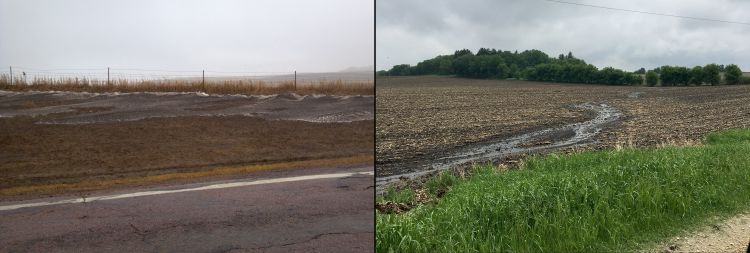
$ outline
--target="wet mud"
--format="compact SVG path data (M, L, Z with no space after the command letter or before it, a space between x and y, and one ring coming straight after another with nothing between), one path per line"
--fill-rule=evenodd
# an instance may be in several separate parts
M408 164L391 164L387 167L398 168L392 175L378 175L376 182L378 193L382 193L389 185L402 180L409 180L429 175L444 170L465 165L500 161L507 157L553 151L558 149L580 145L589 144L595 142L594 138L605 127L618 121L623 116L619 110L604 103L586 103L573 106L571 109L582 109L593 112L595 116L591 119L583 122L574 123L555 128L549 128L531 132L507 138L490 140L450 150L431 156L425 156L424 160L413 161Z

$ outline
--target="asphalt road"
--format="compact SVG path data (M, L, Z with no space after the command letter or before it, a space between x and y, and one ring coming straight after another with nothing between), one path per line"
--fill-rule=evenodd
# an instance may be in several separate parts
M261 173L242 179L94 194L81 203L59 203L64 202L79 202L83 199L67 197L27 200L20 202L0 202L0 252L370 252L374 250L374 188L373 167L345 168L294 170Z

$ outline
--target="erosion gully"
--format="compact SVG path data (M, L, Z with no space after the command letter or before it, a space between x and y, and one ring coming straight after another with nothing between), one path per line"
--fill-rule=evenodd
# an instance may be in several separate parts
M540 130L502 139L494 140L464 147L448 152L444 156L421 163L415 168L409 168L411 172L376 178L377 193L382 194L390 184L403 180L411 180L430 175L436 172L468 164L483 163L499 160L505 157L522 154L548 152L563 148L593 143L596 135L607 125L618 121L622 115L620 111L604 103L583 103L572 107L594 111L596 115L592 120L570 124L559 127ZM533 143L540 140L548 140L548 141Z

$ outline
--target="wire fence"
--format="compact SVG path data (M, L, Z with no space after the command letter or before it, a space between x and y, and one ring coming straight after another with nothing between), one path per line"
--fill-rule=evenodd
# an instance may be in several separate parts
M48 69L30 68L19 66L9 66L7 74L11 77L13 82L24 83L31 83L35 80L46 79L81 79L101 81L114 81L118 80L137 81L182 80L231 81L238 80L250 80L263 81L271 83L287 81L306 82L331 81L364 82L372 82L374 75L361 72L356 73L340 72L319 73L290 71L284 72L227 71L207 70L175 70L128 68L70 68Z
M175 70L120 68L109 68L43 69L11 66L6 73L0 72L0 89L15 91L61 91L94 92L199 92L221 94L238 94L255 95L280 94L284 92L293 92L299 94L364 95L374 95L374 72L343 72L315 73L291 71L287 72L218 71L212 70Z

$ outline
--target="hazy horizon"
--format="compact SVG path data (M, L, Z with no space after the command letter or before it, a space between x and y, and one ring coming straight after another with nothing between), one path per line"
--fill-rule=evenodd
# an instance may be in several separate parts
M373 65L374 30L374 8L371 1L326 0L313 2L301 1L255 1L251 2L228 0L206 2L202 1L91 1L87 0L57 1L52 0L26 1L0 0L0 29L4 33L0 40L0 64L6 73L9 65L17 69L48 70L60 69L81 72L92 70L100 71L109 67L116 69L152 69L178 72L207 70L235 72L336 72L354 68L362 68Z
M745 71L750 71L750 43L746 43L746 34L750 33L750 20L744 11L750 9L750 2L734 0L709 1L703 0L677 1L602 1L582 0L572 1L568 4L544 0L528 1L506 0L501 1L473 0L468 1L380 0L377 5L376 29L377 37L377 70L387 69L397 64L411 64L466 48L475 52L481 47L512 51L539 49L553 57L571 52L576 56L600 68L610 66L630 71L643 67L652 68L664 65L695 66L711 63L724 64L736 64ZM574 5L585 4L640 11L722 20L739 23L718 22L654 15Z

